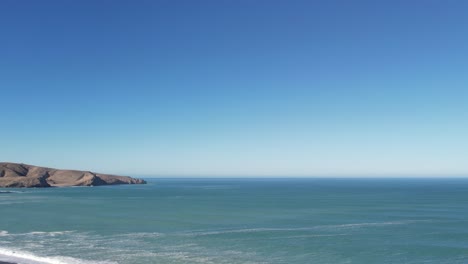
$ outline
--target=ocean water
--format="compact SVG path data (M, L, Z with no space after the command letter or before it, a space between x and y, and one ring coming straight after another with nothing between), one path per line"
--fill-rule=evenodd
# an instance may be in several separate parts
M52 263L56 264L99 263L139 264L152 263L335 263L468 263L468 179L150 179L148 185L131 185L96 187L33 189L0 189L0 259L25 263Z

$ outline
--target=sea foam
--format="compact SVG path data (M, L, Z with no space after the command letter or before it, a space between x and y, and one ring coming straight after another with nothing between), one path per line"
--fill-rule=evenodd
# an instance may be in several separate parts
M6 248L0 248L0 260L3 261L12 262L20 264L116 264L116 262L107 262L109 261L102 262L83 260L75 258L70 257L58 256L38 256L33 254L29 252Z

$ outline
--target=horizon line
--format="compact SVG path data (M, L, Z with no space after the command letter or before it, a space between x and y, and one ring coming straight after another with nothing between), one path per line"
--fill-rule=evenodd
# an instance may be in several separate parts
M133 177L153 179L430 179L459 179L468 178L468 174L463 174L457 175L451 174L449 175L384 175L380 176L370 175L337 175L329 176L319 175L301 176L295 175L291 176L277 175L256 175L244 176L238 175L214 176L206 175L129 175Z

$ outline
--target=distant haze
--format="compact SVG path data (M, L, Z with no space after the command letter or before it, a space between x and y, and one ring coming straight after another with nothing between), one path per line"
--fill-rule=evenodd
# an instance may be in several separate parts
M0 1L0 100L0 161L19 162L48 167L97 171L104 173L143 176L236 176L247 177L270 176L402 176L468 176L468 1L213 1Z

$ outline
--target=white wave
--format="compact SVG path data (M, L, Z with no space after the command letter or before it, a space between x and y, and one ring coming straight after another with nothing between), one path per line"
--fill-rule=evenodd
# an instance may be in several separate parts
M321 230L335 230L349 228L371 227L375 226L402 225L409 224L417 222L428 221L426 220L403 220L401 221L379 222L351 223L352 224L329 225L321 225L309 227L285 228L259 228L237 229L231 229L208 231L195 231L182 234L188 236L198 236L219 235L233 233L247 233L270 232L304 231Z
M183 263L218 264L246 263L255 264L264 263L256 253L248 250L244 252L238 252L222 250L214 250L209 247L204 247L190 240L177 240L174 245L172 235L179 235L174 233L168 233L146 232L117 234L105 236L93 233L74 231L59 231L51 232L39 231L20 233L9 233L5 231L6 237L0 239L0 260L21 264L90 264L137 263L136 260L146 261L150 263ZM100 256L99 252L113 252L109 259L113 261L96 261L95 256ZM147 247L154 240L159 240L152 248ZM63 250L72 254L59 253ZM20 244L9 241L23 241ZM93 261L85 260L90 257ZM67 255L73 257L66 257L62 255ZM165 240L168 236L170 240Z
M22 204L26 202L20 201L2 201L1 203L0 201L0 205L9 205L18 204Z
M39 231L34 231L26 233L9 233L8 231L0 230L0 237L5 236L10 236L14 237L23 236L48 236L53 237L73 233L76 231L55 231L51 232Z
M340 229L341 228L349 228L370 227L386 226L395 225L404 225L423 222L428 222L431 220L401 220L399 221L378 222L374 222L354 223L348 224L334 225L324 226L324 227Z
M118 234L114 236L117 237L121 237L137 239L140 238L156 238L165 236L165 234L156 232L139 232L135 233L130 233Z
M287 236L275 237L263 238L260 240L275 240L282 239L280 240L288 239L307 238L316 238L329 237L346 236L350 234L346 234L344 233L342 234L313 234L303 235ZM252 238L250 239L240 239L236 241L255 241L260 239L256 238Z
M116 264L116 262L111 262L103 261L105 262L95 261L83 260L75 258L62 256L48 256L46 257L42 256L38 256L26 251L21 251L14 249L0 248L0 260L12 262L20 264Z
M76 231L55 231L51 232L37 231L32 231L34 232L24 233L24 235L35 235L50 236L54 236L63 235L75 232Z

